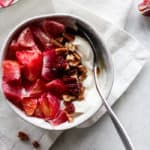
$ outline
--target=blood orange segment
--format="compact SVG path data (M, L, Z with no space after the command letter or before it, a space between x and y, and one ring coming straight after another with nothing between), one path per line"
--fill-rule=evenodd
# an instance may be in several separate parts
M63 80L57 79L55 80L54 80L46 84L47 89L52 93L60 97L61 97L64 92L65 94L66 89L64 83L61 81Z
M23 65L24 69L23 70L25 78L26 78L30 81L34 81L35 80L39 77L41 73L42 61L42 54L40 52L36 51L32 51L28 50L29 51L25 50L27 51L18 51L16 52L16 56L20 64Z
M44 82L42 80L38 79L34 82L34 84L29 88L28 92L30 97L37 97L42 93L45 91L46 91L46 87Z
M71 102L66 102L64 103L66 107L65 106L65 111L70 114L74 113L75 111L75 107L73 103Z
M3 80L7 82L17 82L15 83L20 82L21 78L21 69L19 63L17 61L9 60L4 60L3 63Z
M54 119L59 111L59 108L60 104L58 98L48 92L49 93L46 93L42 94L40 98L39 99L39 107L41 111L44 115L45 119Z
M63 33L65 30L65 29L64 25L58 22L50 20L44 20L42 23L44 31L50 34L51 35L56 36Z
M54 119L49 121L52 125L57 126L55 125L59 125L67 121L68 121L67 113L65 111L61 110L57 117Z
M150 0L144 0L143 2L139 3L138 8L138 9L141 13L142 14L146 16L150 16Z
M18 44L23 47L31 48L35 46L35 44L32 33L31 29L28 27L26 27L20 34L17 41Z
M12 85L7 83L4 81L3 80L2 85L3 91L5 95L8 99L9 100L15 104L15 105L19 105L21 101L22 97L22 93L21 95L22 91L22 89L19 85L15 86L17 85Z
M24 98L22 101L22 105L24 110L27 115L32 116L34 112L37 107L37 99L36 98L32 98L28 97L29 98Z
M43 53L43 60L42 73L41 74L44 79L48 81L49 81L53 80L56 76L56 70L57 69L53 68L53 66L55 62L56 57L56 53L55 53L54 49L49 50L45 51Z
M50 37L46 35L46 33L42 31L39 27L34 26L33 28L32 26L32 29L34 36L40 43L41 44L46 48L49 47L53 46L52 45L50 42Z
M2 7L6 7L12 4L14 0L0 0L0 6Z

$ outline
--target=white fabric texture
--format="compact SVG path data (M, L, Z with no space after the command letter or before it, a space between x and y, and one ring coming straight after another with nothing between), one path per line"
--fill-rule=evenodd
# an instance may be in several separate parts
M63 12L74 14L79 16L85 19L95 27L104 41L107 48L112 54L114 66L115 74L115 79L113 87L111 94L109 98L109 102L112 106L132 82L141 70L145 63L149 55L148 51L143 48L132 36L118 27L124 27L128 13L132 4L132 0L127 0L123 2L120 0L112 1L114 0L94 0L90 1L86 0L80 0L81 5L86 3L86 8L82 7L79 5L68 0L45 0L42 3L41 0L26 0L24 1L20 1L14 5L8 8L4 9L0 9L0 20L6 20L5 18L10 18L6 21L1 21L0 26L1 35L0 38L0 45L2 45L3 41L9 32L16 24L29 17L37 15L50 13L57 12ZM28 142L24 143L19 141L17 137L17 132L21 130L29 134L32 140L38 140L41 145L41 150L48 150L49 148L54 142L61 132L57 132L40 129L29 124L21 119L10 109L5 101L1 97L0 104L0 121L1 119L0 128L0 142L1 150L20 150L18 149L27 150L33 149L32 145ZM102 107L99 112L79 127L88 127L94 123L105 113L105 109Z

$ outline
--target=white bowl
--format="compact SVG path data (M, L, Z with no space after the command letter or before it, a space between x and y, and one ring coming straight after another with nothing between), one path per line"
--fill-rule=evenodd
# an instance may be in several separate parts
M103 68L103 70L99 76L99 80L101 87L102 92L104 97L108 97L110 93L112 87L113 81L113 71L112 62L110 56L97 32L88 22L76 16L68 14L60 14L56 13L58 14L53 14L37 16L28 19L24 21L19 24L10 32L3 45L1 51L1 65L3 60L4 60L8 49L8 45L15 35L17 33L23 28L27 25L34 22L47 18L50 18L64 23L65 24L76 27L75 26L76 22L77 23L88 31L93 34L97 41L95 46L99 54L99 56L103 63L101 63ZM18 108L6 99L4 95L3 95L10 107L22 118L28 122L36 126L40 127L44 129L53 130L64 130L72 128L77 126L83 123L91 117L101 108L102 104L102 102L100 98L82 101L81 100L80 105L84 106L85 101L88 104L89 108L81 115L75 118L73 122L69 123L70 122L66 122L62 124L57 126L53 126L47 122L41 119L27 116L23 111ZM2 71L1 74L1 81L2 79Z

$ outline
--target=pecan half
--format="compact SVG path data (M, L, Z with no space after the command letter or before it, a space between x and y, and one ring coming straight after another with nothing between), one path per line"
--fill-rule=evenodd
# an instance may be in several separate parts
M59 55L66 54L68 51L68 49L64 47L60 48L56 48L55 50L57 55Z
M20 131L18 133L18 138L22 141L28 141L29 140L29 136L24 132Z
M79 54L75 51L73 52L73 56L74 56L76 60L81 60L81 58Z
M62 97L64 101L68 102L74 100L75 100L76 97L74 96L69 95L65 94L62 96Z

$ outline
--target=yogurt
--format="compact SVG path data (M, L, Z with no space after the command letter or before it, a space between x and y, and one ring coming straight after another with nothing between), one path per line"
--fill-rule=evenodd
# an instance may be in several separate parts
M76 112L81 112L85 113L89 111L92 111L92 109L95 109L96 105L100 105L101 101L99 98L98 93L97 93L94 81L93 68L94 57L93 54L92 49L90 45L87 40L79 36L76 36L74 41L73 42L74 45L77 45L78 49L77 51L80 55L81 56L83 65L85 65L87 69L87 76L85 80L83 82L84 88L85 86L85 91L84 95L85 99L82 101L76 101L74 102L76 110Z

